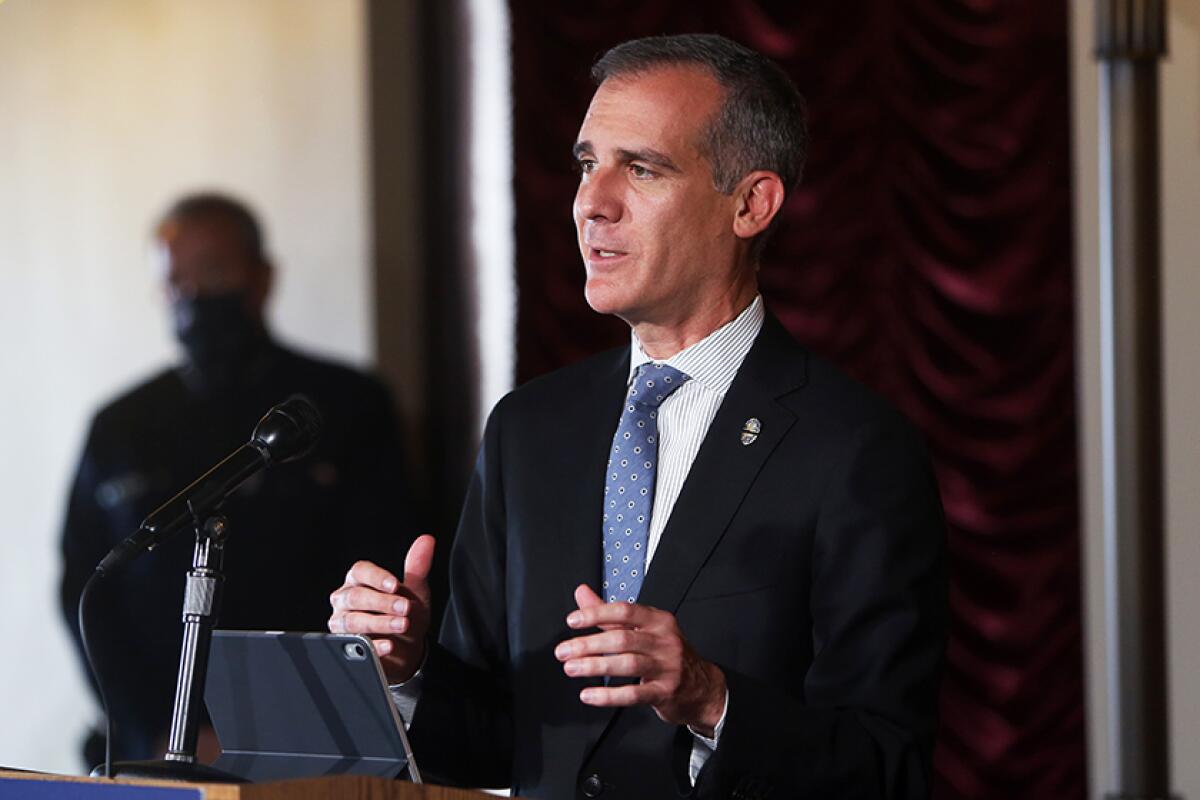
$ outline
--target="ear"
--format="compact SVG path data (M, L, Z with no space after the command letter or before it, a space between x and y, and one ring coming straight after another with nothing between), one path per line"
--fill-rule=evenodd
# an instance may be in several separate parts
M735 190L737 200L736 213L734 221L734 234L744 240L749 240L765 231L782 206L785 196L785 190L781 179L775 172L759 170L747 174Z

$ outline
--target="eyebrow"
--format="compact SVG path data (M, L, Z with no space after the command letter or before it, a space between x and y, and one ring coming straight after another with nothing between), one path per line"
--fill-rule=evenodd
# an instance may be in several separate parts
M680 169L669 156L651 148L643 148L634 150L619 148L615 151L619 160L625 163L636 161L644 162L674 173L680 173ZM594 148L591 142L584 140L575 143L572 149L573 156L577 159L584 155L594 153Z

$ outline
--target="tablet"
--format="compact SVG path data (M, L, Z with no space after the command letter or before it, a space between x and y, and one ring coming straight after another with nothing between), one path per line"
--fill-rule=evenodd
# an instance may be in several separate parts
M345 774L396 777L407 767L410 779L419 784L420 778L401 719L392 700L382 668L368 638L358 635L214 630L204 696L222 752L213 766L255 782Z

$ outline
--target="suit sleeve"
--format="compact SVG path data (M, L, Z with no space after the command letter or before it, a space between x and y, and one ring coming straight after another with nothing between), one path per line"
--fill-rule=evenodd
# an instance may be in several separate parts
M505 582L505 503L500 461L500 419L503 401L489 420L451 554L449 582L451 592L438 643L432 646L423 671L423 690L409 731L418 765L436 780L457 785L501 787L510 786L513 745L511 695L507 679L509 671Z
M871 424L857 433L832 464L822 500L813 545L811 585L811 632L798 619L799 635L813 636L813 659L810 667L787 692L726 669L729 692L728 712L721 743L701 774L696 790L700 797L727 797L736 790L744 797L924 798L930 795L930 764L947 624L945 577L945 525L932 472L918 436L904 423L896 420Z

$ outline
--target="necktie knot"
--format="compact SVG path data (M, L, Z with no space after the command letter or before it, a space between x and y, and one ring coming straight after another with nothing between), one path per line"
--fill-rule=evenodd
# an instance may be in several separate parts
M639 367L628 395L630 403L656 409L676 390L682 386L688 379L687 375L669 365L649 362Z

